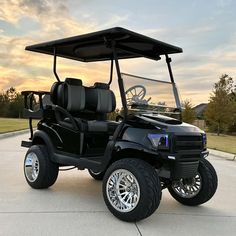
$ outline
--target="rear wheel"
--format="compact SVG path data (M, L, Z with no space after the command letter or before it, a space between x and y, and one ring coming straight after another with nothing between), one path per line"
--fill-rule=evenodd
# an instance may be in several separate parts
M57 178L58 174L58 165L52 162L49 158L48 152L47 151L47 147L44 145L32 145L34 146L30 147L26 154L24 162L24 174L27 182L32 188L39 189L47 188L54 184Z
M173 181L168 188L169 191L173 198L174 198L179 202L185 205L188 205L193 206L202 204L206 202L212 198L216 191L218 183L217 175L215 170L213 166L206 159L202 159L199 164L198 171L198 172L195 177L191 178L181 179L177 181Z
M141 160L137 159L124 159L117 161L110 166L106 172L103 182L103 194L105 202L107 206L111 213L120 219L126 221L138 221L145 218L149 216L158 208L161 198L161 187L159 179L157 174L155 170L152 166L145 162Z
M105 172L95 172L90 169L88 169L89 174L96 180L103 180L103 178L105 174Z

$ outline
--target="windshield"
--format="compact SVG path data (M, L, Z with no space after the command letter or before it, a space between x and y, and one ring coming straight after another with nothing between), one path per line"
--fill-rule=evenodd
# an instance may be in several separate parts
M175 113L178 111L173 91L173 87L171 82L160 81L141 77L123 73L121 73L123 79L127 104L129 111L155 112L168 114Z

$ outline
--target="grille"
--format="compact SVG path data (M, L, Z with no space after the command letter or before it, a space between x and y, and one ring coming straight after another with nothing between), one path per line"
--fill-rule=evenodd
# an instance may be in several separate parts
M181 160L187 161L188 160L195 159L193 160L198 159L200 158L200 154L192 154L190 155L181 155Z
M175 166L172 172L172 177L173 179L188 178L194 177L196 174L198 169L199 161L194 161L190 162L180 162L177 164Z
M202 150L203 148L203 143L202 136L200 135L198 136L175 136L175 140L174 144L175 151L188 150Z

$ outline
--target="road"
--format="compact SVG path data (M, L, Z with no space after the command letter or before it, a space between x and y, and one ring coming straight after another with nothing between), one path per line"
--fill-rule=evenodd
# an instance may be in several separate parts
M126 236L139 235L149 236L168 235L179 235L183 236L188 235L194 236L225 235L236 235L236 161L231 161L215 156L210 156L209 159L215 167L217 171L219 179L219 186L216 194L210 202L198 207L190 207L184 206L175 201L166 190L163 191L162 200L159 209L150 217L137 223L129 223L123 222L115 218L108 210L103 201L101 189L101 183L92 179L86 171L80 171L76 170L61 172L57 181L50 189L44 190L36 190L32 189L27 185L23 175L23 161L26 150L25 148L20 147L20 141L28 136L26 135L19 135L19 136L2 139L0 141L0 235L6 236L11 235L87 235L105 236L106 235L118 236L122 235Z

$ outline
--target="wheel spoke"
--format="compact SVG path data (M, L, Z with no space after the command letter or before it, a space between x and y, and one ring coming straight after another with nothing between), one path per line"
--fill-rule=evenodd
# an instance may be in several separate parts
M138 95L139 98L141 99L143 96L144 92L145 91L141 90Z
M196 196L200 191L202 186L201 177L198 173L194 178L190 179L181 179L172 183L172 189L173 189L175 193L184 198L191 198Z
M133 97L135 94L133 94L132 90L128 91L130 92Z
M140 195L140 188L138 182L136 178L132 173L127 170L123 169L119 169L119 170L114 171L109 178L106 185L107 186L106 188L108 199L113 207L117 209L118 211L123 212L128 212L134 209L137 205L139 201Z

